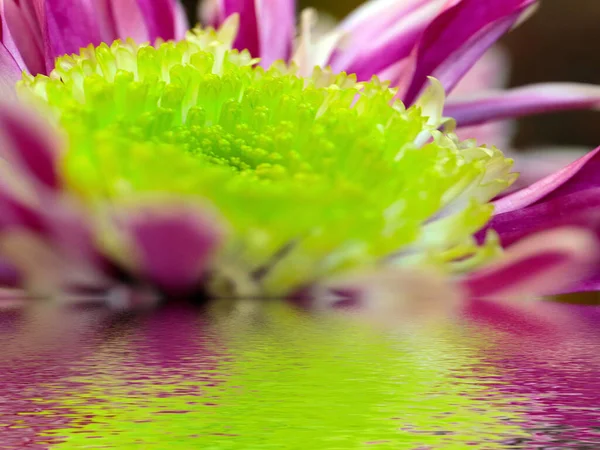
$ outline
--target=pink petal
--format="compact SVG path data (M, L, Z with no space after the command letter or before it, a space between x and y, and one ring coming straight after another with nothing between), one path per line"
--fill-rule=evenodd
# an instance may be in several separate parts
M295 0L256 0L256 16L258 27L261 65L266 68L278 59L288 60L291 55L293 41L295 37Z
M591 85L572 83L543 83L501 91L489 91L480 93L475 96L461 98L453 97L446 103L445 114L456 119L459 126L475 125L494 120L519 117L527 115L565 110L596 108L600 107L600 87Z
M14 57L0 41L0 95L4 98L13 98L15 95L15 83L21 79L21 70Z
M458 83L449 97L447 101L477 92L493 89L500 89L505 87L508 81L510 69L510 64L509 55L501 48L496 46L488 50L475 64Z
M226 14L224 0L205 0L198 3L198 16L201 22L206 25L216 28L221 24L222 24L226 17L225 12Z
M115 40L117 36L114 11L113 10L113 0L97 0L93 3L96 16L96 20L98 25L102 41L109 43Z
M146 42L150 41L150 33L144 16L138 4L138 0L103 0L104 6L102 13L106 18L107 24L105 28L105 32L112 32L115 36L110 40L119 39L123 40L130 38L137 42Z
M180 31L182 17L181 16L181 11L178 7L177 0L137 0L139 8L145 20L147 28L149 32L149 38L151 42L159 38L166 40L176 39L177 35Z
M292 46L295 35L295 0L211 0L199 10L204 23L214 26L219 26L229 16L237 13L240 17L239 29L237 37L234 43L234 47L240 50L248 50L253 57L260 57L262 66L267 67L279 59L288 60L291 56Z
M223 0L223 12L220 16L224 18L236 13L239 14L240 18L238 34L234 42L234 48L241 50L247 49L253 57L261 57L258 16L256 8L257 0Z
M566 167L526 188L509 195L495 202L495 215L517 210L536 203L546 198L551 198L566 194L580 190L600 186L600 147L599 147Z
M118 223L131 245L135 266L131 269L144 280L172 294L182 294L198 288L204 271L221 242L222 232L215 220L207 215L202 209L181 203L159 203L149 207L140 206L135 210L126 211L124 215L117 217Z
M334 71L343 71L356 74L359 80L365 80L409 56L425 29L441 10L447 0L412 0L408 2L391 2L387 0L380 0L373 2L368 2L352 14L340 25L339 30L348 35L344 45L336 51L330 63Z
M49 128L34 112L21 109L15 106L5 104L0 107L0 155L33 178L31 179L44 187L53 190L59 189L61 184L57 166L57 162L61 142L58 138Z
M413 56L410 77L402 96L405 103L410 104L414 102L430 75L440 79L446 89L450 90L467 71L504 32L508 31L531 6L535 4L535 0L471 0L462 0L447 9L441 14L427 27Z
M2 41L12 55L16 60L21 70L28 70L31 74L45 73L45 62L43 54L43 44L42 40L37 38L36 32L29 22L25 13L15 2L15 0L3 0L0 4L2 19ZM40 28L36 23L35 28Z
M515 162L513 170L519 173L519 177L516 182L511 186L511 190L523 189L562 169L588 153L590 149L581 147L544 147L540 148L529 149L523 152L504 152L506 156L514 158ZM489 124L471 127L467 127L467 129L473 128L478 129L496 125L490 122ZM489 142L496 144L490 138Z
M44 0L44 21L43 26L45 43L46 67L48 72L53 68L55 58L67 54L78 53L80 49L92 44L99 45L101 41L100 31L92 5L82 0Z
M493 47L472 67L456 86L446 103L452 103L453 99L468 95L472 93L492 89L499 89L504 87L507 81L509 69L509 63L507 55L499 48ZM493 145L507 153L510 149L514 125L508 121L498 121L474 126L460 127L455 131L461 140L474 139L480 144ZM522 175L519 180L523 179Z
M0 260L0 289L9 288L16 288L20 286L21 281L21 277L19 272L13 265L6 261ZM3 298L0 302L0 309L4 305Z
M496 214L485 228L493 229L500 237L503 246L507 246L535 232L554 227L568 225L578 225L589 228L597 228L597 219L600 215L600 186L592 189L572 193L508 212ZM485 232L481 231L479 235L480 238Z
M548 295L563 291L586 277L600 261L600 249L597 238L590 232L580 228L564 227L535 234L508 248L504 257L499 261L466 277L460 284L473 298L493 298L504 299L512 297L525 298L531 296Z
M182 40L189 29L190 25L188 21L187 12L182 4L177 1L174 7L174 20L175 40Z
M44 242L64 263L65 278L102 280L105 270L104 261L96 247L95 240L92 229L86 220L85 213L67 204L52 192L42 196L37 203L28 203L3 187L0 191L0 237L14 232L21 233L27 233Z

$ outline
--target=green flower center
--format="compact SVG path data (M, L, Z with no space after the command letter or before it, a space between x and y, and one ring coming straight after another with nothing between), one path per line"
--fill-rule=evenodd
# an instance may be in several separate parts
M281 62L264 71L248 53L231 50L232 31L227 28L219 30L193 30L183 41L141 45L129 41L84 48L79 55L61 57L50 77L26 75L20 85L21 92L42 100L50 107L70 140L61 165L67 188L92 208L102 203L128 201L141 194L166 193L203 199L212 204L230 224L230 234L217 265L231 265L260 279L262 292L279 294L299 285L347 269L379 264L400 252L411 254L401 262L436 264L452 271L465 267L467 257L482 259L470 236L488 221L493 209L487 202L511 183L510 164L499 151L457 141L455 137L435 131L417 105L407 109L393 98L395 92L376 79L360 84L346 74L335 75L316 67L311 77L299 77L293 68ZM420 146L422 132L432 133L433 141Z

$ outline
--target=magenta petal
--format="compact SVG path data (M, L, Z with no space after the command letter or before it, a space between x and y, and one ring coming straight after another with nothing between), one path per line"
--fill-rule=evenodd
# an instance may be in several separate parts
M2 260L0 260L0 289L5 288L16 288L20 286L21 281L21 277L19 271L13 266L9 263ZM0 301L0 307L4 304Z
M425 31L412 60L411 78L402 96L405 103L410 104L414 102L424 85L428 76L442 78L444 85L447 89L455 84L458 80L494 42L499 36L517 22L523 13L531 6L535 4L535 0L462 0L449 7L432 22Z
M258 30L260 51L261 65L266 68L278 59L288 60L291 56L293 41L295 37L295 0L256 0L256 17L258 25Z
M150 36L145 16L142 13L138 4L138 0L103 0L103 9L100 9L101 4L98 4L99 13L104 17L107 22L104 28L106 33L114 33L114 37L109 40L131 38L137 42L145 42L150 40Z
M0 5L0 14L2 14L2 24L3 30L2 41L10 52L17 60L22 70L27 69L31 74L46 73L46 67L43 52L43 43L41 37L38 39L39 28L39 24L35 23L32 25L28 19L25 11L16 4L14 0L4 0Z
M177 38L178 28L177 21L181 19L180 12L177 8L177 0L137 0L138 6L144 17L149 34L149 38L151 42L158 38L166 40L171 40Z
M0 155L20 168L26 173L30 174L32 179L53 190L59 189L61 183L57 171L57 161L59 153L59 142L57 137L53 135L45 124L31 112L6 105L0 108L0 139L2 143L0 147Z
M256 6L257 0L222 0L223 12L220 17L223 19L235 13L239 14L240 18L238 34L234 42L234 48L241 50L247 49L253 57L261 57L260 46L259 27Z
M600 218L600 187L579 192L576 192L542 202L523 208L495 215L486 227L495 230L500 237L503 246L507 246L535 232L564 225L577 225L589 228L597 228L596 220Z
M41 210L26 204L6 189L2 188L0 191L0 233L17 230L32 232L37 235L43 235L47 238L48 226L44 218Z
M453 98L447 102L444 114L455 118L459 126L473 125L495 120L518 117L534 114L564 110L598 108L600 104L600 87L596 86L574 83L543 83L502 91L491 91L480 93L475 97Z
M527 206L552 198L578 191L600 186L600 147L577 160L555 173L539 181L528 187L502 198L494 203L496 215L512 211L518 210Z
M21 79L21 69L14 58L3 44L0 41L0 94L4 98L10 98L14 96L16 82Z
M134 269L141 278L171 294L179 294L188 292L199 287L202 276L211 258L221 242L221 231L216 222L199 208L182 205L157 204L152 208L143 208L131 213L121 222L127 235L131 240L136 260Z
M355 73L360 80L367 79L409 56L427 26L440 11L447 0L411 0L407 2L396 2L392 4L386 0L368 2L357 10L341 23L339 29L347 35L344 46L336 51L330 63L334 71L345 71L349 73Z
M100 30L95 16L95 12L91 4L82 0L45 0L43 12L45 21L44 35L47 72L53 68L55 58L65 54L78 53L80 49L90 44L99 45L101 41Z
M504 258L490 266L470 274L460 283L472 298L501 298L549 295L561 292L588 276L599 262L600 250L597 239L592 232L580 228L564 227L535 234L508 248Z
M248 50L252 56L261 58L261 65L266 68L278 59L288 60L291 55L292 47L295 36L295 0L210 0L203 4L200 13L204 22L216 27L222 24L225 19L234 14L238 14L240 18L238 34L234 42L234 48L241 50Z

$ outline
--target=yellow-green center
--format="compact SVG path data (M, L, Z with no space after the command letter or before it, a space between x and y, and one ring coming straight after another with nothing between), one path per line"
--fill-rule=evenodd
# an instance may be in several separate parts
M393 98L395 93L377 80L358 84L353 77L317 69L309 79L296 75L294 68L278 62L265 72L247 53L231 50L231 38L212 30L195 30L180 42L159 43L154 46L120 42L83 49L79 55L60 57L51 76L24 77L20 91L33 95L49 105L70 139L62 167L66 186L91 208L102 202L130 201L140 194L165 192L204 199L213 205L230 224L230 233L221 258L250 273L266 265L271 268L262 281L265 292L279 293L343 269L378 264L408 247L418 260L449 265L479 252L470 237L488 221L492 211L488 201L512 182L509 163L499 151L465 143L433 130L419 107L406 108ZM423 131L433 134L431 143L418 145Z

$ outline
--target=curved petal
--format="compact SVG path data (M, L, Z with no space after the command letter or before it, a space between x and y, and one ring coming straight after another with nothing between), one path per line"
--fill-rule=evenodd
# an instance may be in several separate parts
M221 25L227 17L233 14L238 14L240 18L238 34L233 46L240 50L248 50L253 57L260 57L262 66L267 67L279 59L288 60L291 56L292 47L295 34L295 0L209 0L206 5L201 5L200 14L202 21L216 27Z
M80 49L92 44L98 46L101 42L101 35L94 9L90 3L80 0L45 0L43 4L43 20L42 27L45 47L46 69L49 73L54 66L54 61L56 57L67 54L78 53Z
M4 98L13 98L15 95L15 85L17 81L21 79L21 69L13 56L4 45L0 41L0 94Z
M523 152L512 151L503 153L515 160L514 171L520 174L516 182L511 187L511 192L525 188L554 173L560 170L589 153L589 149L582 147L547 147L533 148ZM467 127L467 129L473 128L475 129L486 128L491 125L494 130L494 123L471 127ZM490 138L489 142L495 144Z
M261 65L266 68L278 59L288 60L291 56L293 41L295 37L295 0L256 0L256 12L258 27Z
M18 168L35 183L52 190L58 190L61 184L57 166L58 157L61 146L60 140L35 113L16 106L4 104L0 106L0 155Z
M123 253L125 248L129 248L133 254L126 256L131 271L147 282L171 294L184 294L199 288L204 273L221 242L222 231L217 222L198 206L169 201L137 206L127 210L118 211L114 219L126 247L112 250Z
M36 23L32 26L25 13L15 2L15 0L3 0L0 4L0 14L2 17L2 42L15 59L21 70L28 70L31 74L45 73L46 66L43 51L43 43L41 37L36 34L35 28L40 28Z
M181 14L180 5L178 5L178 0L137 0L138 6L144 18L148 32L148 38L153 43L158 37L167 40L176 39L181 31L181 23L182 19Z
M472 298L493 298L504 299L512 297L523 298L531 296L549 295L561 292L586 277L600 261L600 248L596 236L588 230L572 227L564 227L535 234L508 248L503 258L491 265L471 274L459 283L467 291Z
M502 48L492 46L460 81L447 99L446 103L453 103L453 99L461 99L463 95L467 95L473 92L504 88L507 82L510 67L508 56ZM455 131L461 140L474 139L481 144L492 145L500 149L510 157L508 153L514 132L514 124L510 121L505 120L471 126L460 126ZM449 117L455 118L447 114L447 107L444 113ZM524 178L522 173L520 180Z
M501 91L487 91L479 93L475 96L462 98L452 97L446 104L445 114L454 118L459 126L475 125L495 120L520 117L535 114L565 110L600 108L600 86L572 83L542 83Z
M0 289L11 288L16 288L20 286L21 282L21 276L18 270L11 264L4 260L0 260ZM2 303L0 300L0 306Z
M495 214L497 215L517 210L537 203L541 201L582 190L600 186L600 147L577 160L555 173L542 179L530 186L500 199L494 202L495 210Z
M490 222L486 225L486 229L493 229L500 237L503 246L508 246L526 236L538 231L563 225L578 225L596 229L596 220L600 215L600 187L580 192L576 192L552 199L519 209L495 215ZM480 232L479 237L483 237L483 232Z
M405 103L411 104L421 91L427 76L433 76L441 80L448 92L468 70L500 36L513 27L527 10L535 4L535 0L488 0L484 2L477 0L462 0L452 5L439 15L425 30L412 59L412 67L408 75L410 77L400 94Z
M100 0L95 3L101 29L103 40L109 42L119 38L123 40L130 38L138 42L150 41L149 31L144 17L139 7L137 0Z
M344 71L356 74L359 80L365 80L409 56L425 29L441 10L447 0L413 0L406 2L401 2L385 0L380 0L373 2L368 2L352 14L339 26L339 30L347 36L343 44L336 51L330 62L334 72Z

